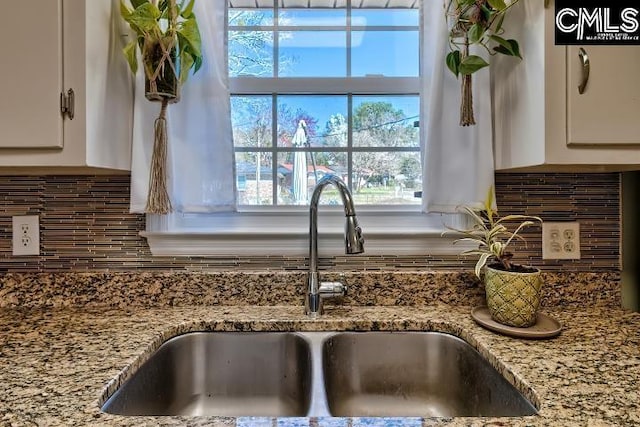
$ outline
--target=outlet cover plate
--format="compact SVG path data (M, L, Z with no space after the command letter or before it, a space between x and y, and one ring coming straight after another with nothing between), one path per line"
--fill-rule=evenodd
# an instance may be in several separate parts
M579 222L544 222L542 226L542 255L543 259L554 260L559 260L580 259L580 226Z
M39 216L35 215L30 215L26 216L12 216L12 248L14 256L27 256L40 255L39 222Z

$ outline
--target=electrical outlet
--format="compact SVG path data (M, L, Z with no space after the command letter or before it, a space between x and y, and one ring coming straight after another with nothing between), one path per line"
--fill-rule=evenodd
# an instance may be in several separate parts
M543 259L580 259L580 235L579 222L544 222L542 226L542 255Z
M40 255L39 222L39 216L35 215L31 215L29 216L12 216L12 223L13 225L12 229L13 256Z

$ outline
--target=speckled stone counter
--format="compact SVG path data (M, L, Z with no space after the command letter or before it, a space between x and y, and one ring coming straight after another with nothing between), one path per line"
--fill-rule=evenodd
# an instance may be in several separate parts
M343 306L327 306L327 313L319 320L312 321L302 314L303 275L261 274L182 275L148 274L115 275L103 274L27 275L0 275L0 425L127 426L190 425L311 427L398 426L631 426L640 424L640 315L622 311L620 307L616 273L565 275L546 274L547 291L543 311L564 323L562 334L554 339L534 341L501 336L480 327L470 317L471 308L481 302L481 288L467 275L428 273L407 274L359 273L348 277L353 291ZM167 339L189 331L345 331L386 330L439 331L453 334L467 341L540 409L537 416L514 418L392 418L299 418L125 417L102 413L99 405Z
M149 307L208 305L298 305L303 301L307 275L303 272L234 272L178 273L144 272L140 273L13 273L0 275L0 307L100 307L127 308L133 305ZM341 280L347 283L350 291L342 303L353 306L417 306L438 304L457 305L479 305L484 303L484 286L471 272L424 271L410 272L393 272L359 271L339 275L321 272L322 280ZM621 307L620 286L620 273L607 271L589 273L583 272L561 273L543 272L544 285L541 305L549 307Z

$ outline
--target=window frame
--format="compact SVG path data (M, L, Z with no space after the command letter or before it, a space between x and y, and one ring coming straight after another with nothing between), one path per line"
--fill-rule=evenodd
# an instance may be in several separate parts
M263 206L240 206L237 212L192 214L174 213L162 216L147 214L146 231L139 233L148 240L152 255L158 256L307 256L309 249L309 206L267 205ZM447 226L464 229L469 222L463 214L442 214L422 213L420 205L365 205L355 206L365 239L365 255L401 256L406 255L456 255L468 245L453 245L456 234L443 234ZM293 78L239 76L229 78L230 94L243 96L280 94L285 95L378 95L421 95L421 77L397 77ZM319 218L319 249L321 256L344 256L343 232L344 228L344 214L340 206L321 206ZM288 29L312 30L309 26L287 27ZM422 44L423 32L418 25L419 37ZM270 153L275 147L264 148ZM352 27L362 30L367 27Z
M237 212L192 214L173 213L163 216L147 214L147 231L140 234L147 239L154 256L309 256L309 207L281 207L277 209L246 210ZM405 256L410 255L456 255L465 249L470 249L469 245L452 245L458 236L454 233L443 234L448 227L466 228L468 221L463 214L426 214L417 209L408 210L390 207L383 211L376 209L355 206L365 240L365 255ZM321 206L318 220L319 250L321 256L344 256L344 213L341 207L331 206Z
M230 96L272 96L307 95L356 97L361 96L409 96L420 97L420 78L382 78L378 77L336 78L266 78L242 76L230 80ZM350 159L353 153L364 152L400 152L419 153L421 147L357 147L352 145L352 135L349 135L349 144L345 147L320 147L296 148L279 146L275 140L268 146L258 148L254 147L233 147L236 153L246 152L251 153L270 153L272 157L272 177L276 177L276 170L278 166L278 154L297 151L310 152L343 152L348 154ZM273 205L278 207L277 196L278 188L274 178L272 178ZM277 112L273 111L272 126L276 126ZM347 164L350 177L352 172L352 164ZM405 206L409 209L416 206L412 204L392 206ZM251 208L259 209L266 206L250 205ZM386 205L379 205L379 209L384 210ZM350 122L349 131L353 130ZM346 184L351 188L351 181ZM286 208L291 205L280 205Z
M352 77L352 32L378 32L382 31L417 32L419 47L423 41L420 21L415 25L357 25L352 19L352 13L351 2L346 1L344 8L337 8L344 11L344 22L338 25L283 25L280 21L280 10L307 11L312 9L304 7L282 9L277 1L273 1L273 7L263 9L273 11L272 22L266 25L228 25L227 32L273 32L272 56L273 64L271 77L246 75L229 76L230 96L286 96L290 95L327 96L346 96L350 110L352 97L363 96L412 96L420 99L421 95L420 73L421 49L418 49L418 67L416 76L406 77L386 77L377 75L361 77ZM278 77L280 52L279 35L282 31L295 33L300 31L344 31L345 35L346 77ZM279 206L278 193L277 172L280 153L304 151L311 152L342 152L347 154L348 186L352 190L353 166L353 154L359 152L405 152L420 153L420 147L354 147L352 120L348 120L349 131L347 147L311 147L306 149L283 147L278 144L276 130L278 123L277 102L273 102L272 121L272 140L270 146L257 148L233 146L236 153L271 153L271 167L272 205ZM232 9L242 11L251 11L255 8L238 7ZM354 111L347 111L347 119ZM415 204L406 204L409 209ZM249 205L253 208L262 205Z

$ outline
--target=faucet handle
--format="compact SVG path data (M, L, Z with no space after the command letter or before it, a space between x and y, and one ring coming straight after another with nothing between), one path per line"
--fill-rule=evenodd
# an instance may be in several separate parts
M333 298L344 297L347 293L347 286L340 282L320 282L319 293L322 298Z
M344 289L344 293L343 296L346 296L348 292L349 288L349 287L346 274L343 272L342 272L338 274L340 284L341 282L342 284Z
M345 250L346 254L359 254L364 252L364 241L362 229L359 225L355 216L347 216L347 221L345 231Z

